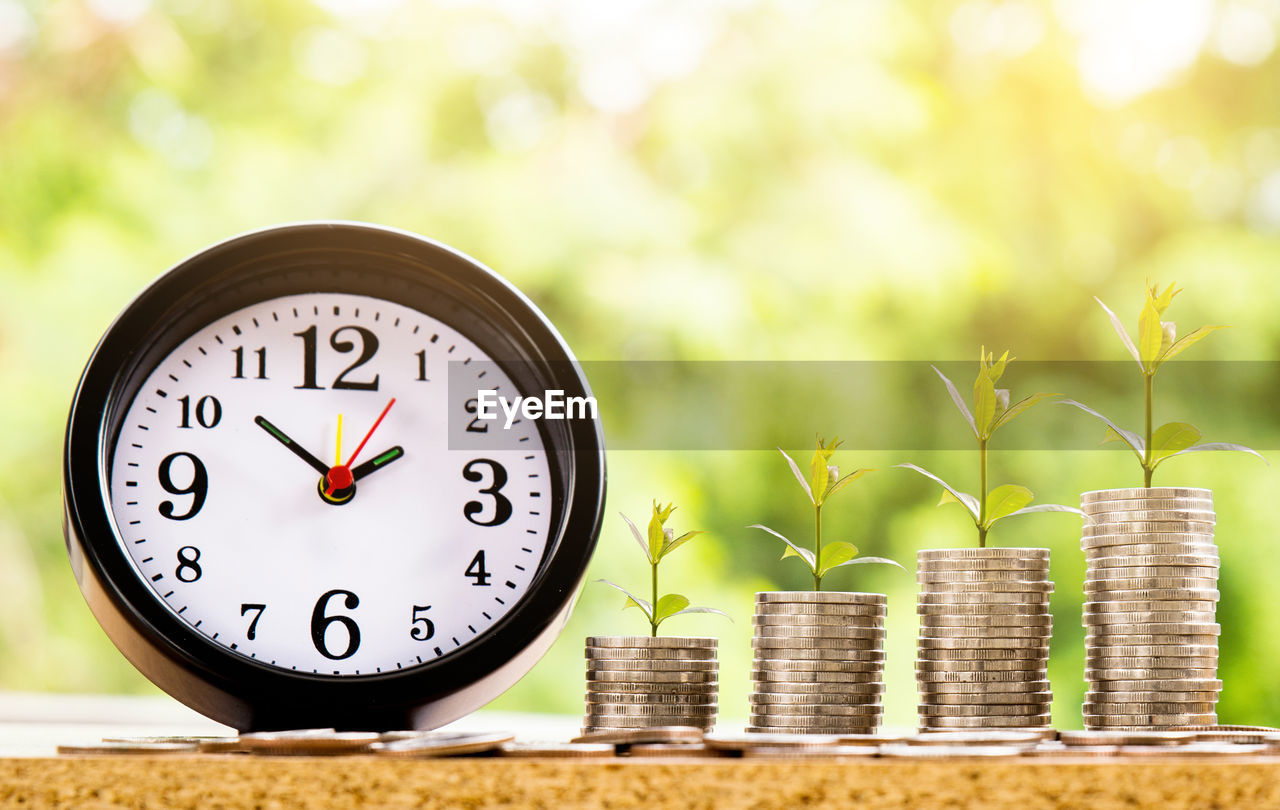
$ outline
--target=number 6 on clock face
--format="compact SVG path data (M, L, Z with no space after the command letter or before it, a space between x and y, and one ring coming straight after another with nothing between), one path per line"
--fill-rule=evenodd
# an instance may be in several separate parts
M512 396L556 389L588 394L577 366L543 318L501 280L464 257L411 235L354 225L294 226L242 237L198 255L161 278L121 316L86 369L68 428L68 540L87 600L119 646L156 682L212 716L241 727L394 723L441 723L525 671L562 624L595 542L603 496L603 458L595 415L577 424L524 419L509 425L479 419L475 406L481 389Z

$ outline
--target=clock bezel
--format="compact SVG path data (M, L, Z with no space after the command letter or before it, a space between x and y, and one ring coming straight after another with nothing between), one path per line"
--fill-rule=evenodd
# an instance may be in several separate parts
M69 414L64 460L65 532L74 567L90 609L121 652L158 686L204 714L238 728L399 728L437 725L489 701L531 666L529 651L548 646L580 586L600 529L605 487L603 440L598 419L539 423L553 482L551 533L543 559L526 592L497 623L460 648L422 664L389 673L332 676L286 670L249 659L208 639L175 615L129 564L111 518L107 478L118 425L138 388L160 359L202 326L246 304L295 293L324 292L376 295L435 317L471 339L505 369L521 390L558 388L575 397L592 394L572 352L543 314L513 286L476 260L431 240L403 231L358 223L326 222L278 226L235 237L193 255L158 278L131 302L106 332L86 365ZM448 712L432 711L432 705L449 706ZM386 288L404 285L399 295Z

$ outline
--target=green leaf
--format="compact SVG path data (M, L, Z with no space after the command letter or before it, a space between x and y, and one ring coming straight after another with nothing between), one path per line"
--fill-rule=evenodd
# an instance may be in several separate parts
M986 523L984 527L988 528L997 521L1023 508L1033 500L1034 496L1032 492L1024 486L1007 484L995 488L988 493L986 507Z
M1096 296L1095 299L1107 314L1116 332L1125 346L1138 364L1141 370L1145 371L1137 348L1127 333L1122 322L1116 314L1111 310L1099 299Z
M1124 443L1135 455L1141 463L1145 464L1145 459L1141 452L1131 444L1127 438L1119 434L1111 428L1107 428L1103 440L1100 444L1107 444L1113 442L1117 442Z
M895 466L914 470L939 484L951 495L954 500L965 508L976 522L979 517L979 500L974 496L957 490L937 476L913 464L903 463Z
M828 571L854 558L857 554L857 548L853 544L842 541L826 543L822 550L817 572L820 577Z
M680 594L673 593L664 595L658 600L654 618L655 622L660 622L686 608L690 605L690 600L686 597Z
M1007 349L999 359L994 361L991 365L989 371L989 375L993 385L999 381L1006 369L1008 363L1013 359L1009 357L1009 351Z
M716 614L724 617L728 619L732 622L732 618L726 613L718 609L707 607L688 607L670 615L675 616L685 614Z
M703 530L693 530L685 533L673 539L669 542L665 544L661 552L661 557L665 557L675 549L695 536L705 533Z
M650 559L655 560L659 559L662 548L665 542L664 522L670 515L674 507L670 504L664 508L654 501L653 514L647 528L648 544Z
M1142 366L1149 371L1153 371L1159 356L1160 348L1163 337L1163 329L1160 319L1160 312L1156 309L1153 298L1148 294L1139 318L1139 331L1138 348Z
M1175 285L1171 283L1163 293L1158 293L1158 285L1153 285L1150 290L1153 300L1153 304L1157 312L1161 315L1165 312L1170 305L1173 298L1180 290L1175 289Z
M995 416L996 406L996 399L994 383L986 369L981 369L974 382L974 416L978 437L985 438L990 435Z
M867 474L877 470L873 468L867 468L863 469L859 469L845 475L835 482L828 493L828 497L834 494L842 489L850 483Z
M627 524L635 539L651 564L655 561L647 543L641 534L637 526L624 514L620 513L621 516Z
M1145 442L1143 438L1134 432L1121 428L1101 413L1077 401L1070 399L1062 399L1057 402L1070 405L1092 415L1105 423L1115 436L1108 435L1107 441L1117 438L1127 444L1137 455L1140 460L1145 457Z
M805 491L811 502L815 502L815 498L809 484L804 477L797 464L782 448L778 447L778 451L782 454L788 463L796 479Z
M897 562L887 558L871 556L865 557L857 557L841 563L833 568L843 567L852 565L873 564L883 564L897 567L905 572L910 573L907 569Z
M782 560L789 556L797 556L804 560L811 570L815 570L815 557L812 551L795 545L792 541L768 527L758 524L753 524L747 528L756 528L767 532L782 540L787 546L787 551L784 552Z
M1060 396L1058 393L1037 393L1029 396L1008 407L997 419L993 427L993 431L1003 426L1022 413L1042 401Z
M830 472L828 468L828 461L831 453L824 453L821 447L812 455L810 467L810 484L815 503L821 503L827 493L827 489L830 481Z
M974 417L952 381L948 378L935 366L931 366L944 383L956 407L961 413L976 435L978 431L976 426Z
M1176 324L1172 322L1162 322L1162 327L1163 331L1160 351L1157 358L1162 358L1176 340ZM1160 361L1157 359L1157 367Z
M633 594L629 591L621 586L606 579L598 579L597 582L605 584L624 594L628 598L623 608L634 607L639 607L651 623L653 620L653 607L650 602Z
M1084 517L1086 523L1092 522L1092 519L1081 510L1077 508L1058 504L1040 504L1022 508L1006 516L1011 517L1025 514L1036 513L1049 513L1053 512L1072 513Z
M1230 328L1225 326L1203 326L1175 341L1158 359L1157 367L1177 356L1187 348L1203 339L1215 331Z
M1257 457L1269 465L1265 458L1258 452L1246 446L1232 443L1210 442L1195 445L1174 453L1169 454L1158 461L1162 462L1173 457L1194 452L1219 451L1231 451L1248 453Z
M1178 422L1172 422L1161 426L1153 432L1151 443L1151 453L1153 461L1169 456L1195 445L1202 438L1199 430L1190 424Z

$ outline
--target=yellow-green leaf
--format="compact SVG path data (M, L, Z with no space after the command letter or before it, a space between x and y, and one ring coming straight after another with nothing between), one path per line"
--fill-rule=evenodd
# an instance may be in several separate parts
M818 573L820 577L832 569L854 558L857 554L857 548L853 544L842 541L826 543L822 550Z
M1157 312L1161 315L1165 312L1170 305L1173 298L1180 290L1176 290L1174 284L1170 284L1163 293L1158 293L1158 285L1151 286L1152 303Z
M1213 325L1201 327L1175 341L1159 358L1157 366L1175 357L1187 348L1196 343L1215 331L1228 328L1224 326Z
M1154 369L1154 365L1160 356L1160 349L1163 338L1163 329L1160 319L1160 313L1156 308L1153 298L1149 295L1144 305L1139 318L1139 333L1138 343L1139 353L1144 369L1149 371Z
M785 452L782 448L778 447L778 451L784 456L795 478L805 491L811 502L816 502L815 496L808 482L804 477L798 465L792 457Z
M695 536L706 532L702 530L694 530L685 533L667 542L662 549L660 557L664 557L669 554L675 549Z
M1186 449L1196 444L1201 439L1201 432L1190 424L1178 422L1172 422L1161 426L1153 432L1151 443L1151 454L1153 460L1162 459Z
M1158 360L1164 356L1175 341L1177 332L1175 323L1171 322L1162 322L1162 328L1163 332L1162 336L1161 347L1158 356Z
M1042 393L1031 395L1006 408L998 417L993 427L993 431L1006 424L1019 415L1040 402L1061 395L1057 393Z
M985 370L980 370L974 384L974 417L979 438L984 439L989 437L994 420L996 405L996 398L994 384L991 378Z
M867 474L876 471L874 468L859 469L845 475L832 484L828 495L832 495L841 490L850 483Z
M814 453L811 459L810 472L810 482L811 490L815 503L821 504L826 493L830 478L828 464L831 454L820 447Z
M654 614L654 621L659 622L686 608L690 605L690 600L686 597L680 594L673 593L664 595L658 600Z
M1137 348L1128 334L1122 322L1118 316L1099 299L1095 295L1095 300L1102 307L1112 323L1114 329L1125 347L1130 353L1139 366L1145 371Z
M986 521L985 526L989 528L995 522L1025 507L1033 500L1034 494L1024 486L1007 484L998 487L990 491L987 496Z

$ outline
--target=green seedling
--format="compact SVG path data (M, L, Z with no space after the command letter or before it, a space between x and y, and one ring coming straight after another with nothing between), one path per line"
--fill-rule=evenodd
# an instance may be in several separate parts
M651 600L642 599L616 583L603 579L597 580L619 591L627 597L623 608L637 607L644 613L650 624L652 637L657 637L659 627L663 621L676 615L702 613L713 613L729 618L723 611L708 607L691 607L689 599L683 595L672 593L659 596L658 576L660 562L677 548L704 531L699 530L689 531L677 536L673 530L664 525L676 507L671 503L664 507L654 500L653 513L647 528L647 534L642 534L636 525L625 514L621 515L648 560L651 570Z
M957 502L971 515L978 533L978 546L985 548L988 533L997 521L1017 515L1047 512L1069 512L1084 515L1079 509L1057 504L1030 505L1035 496L1027 487L1014 484L1004 484L988 491L988 446L996 431L1035 405L1059 395L1051 393L1035 393L1011 405L1009 390L996 387L1012 358L1007 351L998 359L983 347L980 351L979 371L974 384L973 407L971 411L955 385L937 367L933 368L945 385L953 402L972 430L977 440L979 463L979 495L975 496L956 489L939 477L913 464L896 465L916 471L941 485L944 491L938 505Z
M1155 375L1164 364L1213 332L1228 327L1222 326L1203 326L1178 339L1175 323L1160 320L1179 291L1172 284L1161 293L1157 285L1146 290L1145 302L1139 317L1137 344L1131 339L1119 317L1099 299L1095 298L1110 319L1117 334L1138 365L1144 383L1145 405L1145 431L1143 436L1122 428L1101 413L1075 400L1065 399L1060 401L1089 413L1107 425L1107 433L1104 442L1119 441L1127 445L1138 459L1143 471L1143 485L1150 488L1155 469L1170 458L1194 452L1213 451L1239 451L1263 458L1259 453L1244 445L1219 442L1201 442L1201 433L1196 427L1184 422L1171 422L1153 429L1153 400Z
M787 545L782 558L797 557L805 562L813 575L814 591L820 591L823 577L835 568L860 564L887 564L902 568L900 564L890 559L878 557L857 557L858 549L852 543L841 541L824 544L822 537L822 508L829 498L849 484L874 470L870 469L858 469L841 477L837 466L830 463L835 450L841 444L837 437L828 445L819 437L810 465L810 473L807 480L795 461L779 447L779 451L787 461L793 474L812 504L814 511L815 538L813 550L802 548L771 528L757 524L748 527L763 530L782 540Z

